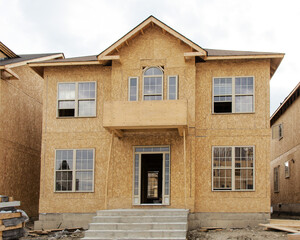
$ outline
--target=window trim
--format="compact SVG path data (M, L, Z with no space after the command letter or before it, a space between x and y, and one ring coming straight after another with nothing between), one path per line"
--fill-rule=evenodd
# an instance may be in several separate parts
M160 101L164 100L164 75L165 75L164 73L164 69L160 66L148 66L150 67L145 67L142 72L142 101ZM145 97L144 90L144 80L145 74L144 76L145 71L146 71L150 68L159 68L162 72L162 95L161 93L162 99L160 100L144 100L144 95ZM154 76L161 76L159 75L151 75Z
M254 192L257 190L255 189L256 183L256 178L255 180L256 170L255 164L256 162L256 152L255 145L234 145L230 146L226 145L227 146L223 146L217 145L219 146L212 146L211 153L211 188L212 192ZM214 148L221 148L219 147L227 148L225 147L229 148L229 147L233 149L232 154L232 160L231 173L232 189L230 190L225 190L227 189L221 190L223 189L218 190L214 190L214 183L213 178L214 178L213 174L214 168L213 164L213 160L214 154L213 156ZM246 189L236 190L235 187L235 148L237 147L252 147L253 149L253 189ZM234 165L234 169L233 167Z
M274 193L279 193L280 191L280 165L279 165L273 168L273 187ZM275 171L277 168L277 179L276 177L277 183L277 188L275 189L276 184L275 183Z
M178 75L169 75L167 78L167 100L170 100L169 97L169 82L171 77L175 77L176 85L176 90L175 94L176 92L176 97L175 99L170 99L172 100L178 100Z
M60 119L79 118L92 118L97 117L97 81L81 81L77 82L57 82L57 95L56 102L57 100L56 113L56 118ZM79 101L82 100L92 100L92 98L86 99L79 99L78 96L79 93L78 88L79 83L95 83L95 99L94 97L95 103L95 115L87 116L78 116L79 112ZM74 116L59 116L59 101L61 101L59 98L59 84L71 84L74 83L75 85L75 97L74 99L75 103ZM74 100L69 100L72 101Z
M284 163L285 171L285 179L286 179L290 178L290 162L289 161L285 161ZM287 163L287 167L286 165Z
M233 114L254 114L255 112L255 77L253 76L248 75L246 76L225 76L213 77L212 80L212 114ZM231 93L232 99L232 110L231 112L217 113L214 112L214 79L217 78L231 78L232 80L232 95ZM253 111L251 112L235 112L235 99L236 95L239 96L243 96L243 95L247 96L250 94L235 94L235 79L237 78L241 78L243 77L252 77L253 79L253 95L252 93L253 99Z
M134 102L139 101L139 93L138 95L139 91L139 77L129 77L128 80L128 101ZM136 96L136 100L130 100L130 92L131 94L130 89L131 84L130 86L130 81L132 78L136 78L137 80L137 85Z
M57 148L56 150L55 148L54 165L54 184L53 189L54 187L54 193L94 193L95 177L95 160L96 156L95 155L96 153L95 148ZM73 167L74 167L72 171L73 176L76 178L76 150L93 150L93 167L92 174L93 172L92 186L92 190L85 191L81 190L80 191L76 191L76 180L75 182L73 177L72 182L72 191L57 191L56 188L56 158L57 150L72 150L73 152Z

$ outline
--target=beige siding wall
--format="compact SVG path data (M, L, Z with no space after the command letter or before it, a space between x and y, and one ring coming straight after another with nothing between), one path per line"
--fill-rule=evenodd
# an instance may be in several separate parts
M41 136L42 122L42 96L43 80L27 66L23 66L12 69L20 76L20 80L0 80L0 110L0 150L1 154L0 169L0 184L1 194L5 195L12 196L17 200L21 200L21 209L25 210L30 216L37 216L38 212L40 169Z
M90 212L105 208L105 185L111 139L111 134L102 127L103 105L104 101L128 101L128 77L139 77L139 101L142 101L142 72L144 67L153 66L164 66L164 100L167 96L167 75L179 75L179 99L188 101L188 131L186 141L186 160L184 156L184 140L175 130L163 131L152 130L148 131L133 131L125 134L123 138L114 138L113 142L110 167L108 173L108 208L132 208L133 156L133 146L142 145L170 145L171 151L171 183L170 208L188 208L192 211L211 212L269 212L270 197L268 176L269 166L269 140L270 136L269 123L269 61L260 60L252 61L217 61L195 64L194 60L184 60L183 52L191 52L190 48L155 26L144 30L144 34L140 34L119 50L120 62L114 61L111 67L96 66L84 67L65 67L47 68L45 72L43 138L41 168L42 179L41 180L40 213L69 212ZM211 147L219 145L255 145L256 165L255 169L256 183L254 192L211 192ZM75 149L77 148L95 148L95 191L91 193L54 193L54 183L55 149ZM222 114L215 115L211 114L212 98L212 77L221 77L225 76L255 76L255 114ZM97 117L91 118L82 118L60 119L56 118L57 96L57 82L73 82L75 81L97 81Z
M283 138L279 139L271 139L271 192L272 204L275 208L275 211L279 203L284 204L295 204L300 202L300 133L300 126L299 122L300 116L300 98L298 98L286 111L273 125L283 124ZM279 193L274 193L274 173L273 175L274 168L279 166ZM285 170L284 163L289 160L290 170L290 177L285 179ZM289 211L294 211L290 209ZM300 208L298 211L300 212Z

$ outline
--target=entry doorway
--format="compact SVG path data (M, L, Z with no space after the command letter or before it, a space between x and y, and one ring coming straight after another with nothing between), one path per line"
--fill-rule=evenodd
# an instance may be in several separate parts
M144 204L161 204L162 202L162 183L163 183L162 179L163 161L163 154L141 154L141 203Z
M170 146L140 146L134 147L133 178L133 205L169 205L170 203Z

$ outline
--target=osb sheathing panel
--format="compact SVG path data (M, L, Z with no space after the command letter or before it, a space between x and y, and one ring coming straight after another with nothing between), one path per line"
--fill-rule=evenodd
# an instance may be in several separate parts
M43 143L42 164L41 170L42 174L41 184L40 207L40 212L79 212L93 212L100 209L104 209L105 195L106 171L108 166L109 146L111 142L111 138L106 136L92 136L88 133L83 133L79 136L78 134L57 133L52 135L48 135ZM156 134L146 133L136 136L126 136L120 139L114 137L113 148L111 158L108 182L108 208L132 208L133 156L133 146L144 145L170 145L171 149L171 205L168 207L179 208L185 208L184 194L182 194L184 190L184 162L182 157L183 153L183 139L179 137L176 131L169 133L160 133ZM64 193L54 192L55 153L55 149L64 149L91 148L95 148L95 188L93 193ZM190 192L189 186L191 185L189 177L187 180L187 192ZM192 170L187 169L187 174ZM188 160L187 166L191 165Z
M74 67L64 67L50 68L45 70L44 98L43 121L43 132L94 132L105 131L102 126L103 106L104 102L110 99L110 91L111 86L110 79L111 75L110 74L111 71L109 67L93 66L78 66ZM93 81L97 82L96 117L88 118L57 118L57 88L59 82L83 82L86 81Z
M217 137L217 133L213 136L207 131L205 136L196 136L196 149L202 149L196 152L195 172L197 173L195 179L195 212L268 212L270 208L269 175L269 136L240 136L234 137L223 135L221 132ZM228 192L212 191L212 146L255 146L255 191L235 192Z
M279 140L278 138L271 139L271 159L273 160L278 157L300 144L300 126L299 122L300 116L300 98L298 97L296 101L292 103L289 107L272 126L275 126L279 124L283 124L283 138Z
M196 148L195 173L195 212L269 212L270 201L269 182L269 160L270 156L269 151L270 138L269 121L269 61L262 60L250 61L245 61L215 61L197 64L196 85ZM212 146L255 146L255 190L247 192L220 192L212 191ZM255 80L255 113L247 114L212 114L212 107L213 77L233 77L236 76L253 76Z
M285 204L291 204L300 202L300 137L300 126L299 122L300 116L300 98L298 98L286 111L273 125L283 124L283 138L280 139L276 138L271 140L271 169L270 173L271 183L271 199L272 205L280 203ZM279 166L279 193L274 193L274 168ZM284 165L286 161L289 161L290 171L290 177L285 179L285 165Z
M270 64L268 60L259 60L245 61L242 60L238 61L208 61L204 63L197 63L196 86L196 118L197 120L196 127L200 129L264 129L269 128L269 80L270 72L269 74ZM253 76L255 83L255 92L254 90L255 100L254 105L255 109L255 113L243 114L212 114L213 84L213 77L234 77L236 76Z
M271 204L274 205L281 203L282 204L300 204L300 144L299 144L287 152L281 155L277 158L272 161L271 164L270 178L271 180ZM274 193L274 168L279 166L279 192ZM286 161L289 161L290 173L290 177L286 178L285 175L285 165L284 165ZM294 161L293 163L292 158Z
M120 55L120 62L113 62L112 71L112 82L111 101L128 101L128 77L139 77L139 100L141 101L143 97L142 92L143 94L143 68L153 66L160 66L164 68L164 74L163 97L166 101L167 97L167 76L174 75L179 75L179 99L184 99L188 101L188 117L190 125L194 125L195 89L195 65L193 60L185 61L184 53L191 51L190 47L182 43L168 33L163 34L162 30L154 25L154 27L147 28L144 32L144 34L140 34L131 41L128 42L129 46L125 45L121 48L117 54Z
M20 80L12 80L8 81L0 80L0 96L1 94L0 105L1 114L0 121L0 150L1 154L0 181L0 194L11 196L21 201L21 209L25 210L29 216L38 216L38 209L40 166L40 157L42 117L42 94L43 80L27 66L22 66L13 69L19 76Z

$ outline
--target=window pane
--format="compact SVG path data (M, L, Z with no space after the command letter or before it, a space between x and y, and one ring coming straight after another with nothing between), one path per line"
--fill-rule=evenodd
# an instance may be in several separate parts
M56 170L72 170L73 168L73 150L56 150Z
M96 116L96 107L95 100L81 100L77 103L79 104L78 115L81 116Z
M171 100L176 100L177 98L177 83L175 75L174 77L169 77L168 88L168 95L169 93L168 99Z
M235 79L235 94L253 94L253 77L240 77Z
M72 172L70 171L63 171L59 172L56 172L56 191L72 191Z
M129 100L132 101L137 101L137 83L138 79L136 78L130 78L129 81Z
M91 171L85 171L81 172L77 172L76 175L76 191L92 191L93 189L93 172Z
M60 83L58 86L58 97L60 100L75 99L75 83Z
M78 98L81 99L90 99L95 98L95 82L89 82L85 83L79 83L78 86Z
M235 99L235 112L253 112L253 96L236 96Z
M76 170L93 170L93 161L94 157L93 156L93 150L89 149L90 150L76 150Z
M146 76L151 75L161 75L164 73L161 71L162 70L156 67L150 67L152 68L148 68L144 73L144 75L148 75Z

